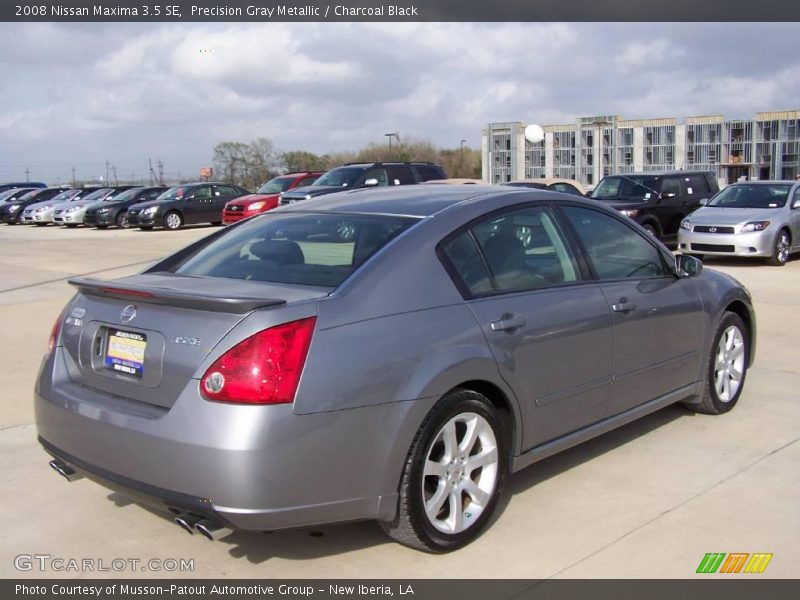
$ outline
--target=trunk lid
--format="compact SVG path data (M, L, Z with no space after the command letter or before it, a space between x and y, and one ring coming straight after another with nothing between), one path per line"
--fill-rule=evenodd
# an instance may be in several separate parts
M331 289L306 286L295 286L221 278L179 276L169 273L149 273L108 281L80 278L69 281L79 292L71 303L62 327L61 339L70 379L76 383L124 398L167 408L172 406L209 353L228 332L254 310L279 308L288 304L321 298L329 294Z

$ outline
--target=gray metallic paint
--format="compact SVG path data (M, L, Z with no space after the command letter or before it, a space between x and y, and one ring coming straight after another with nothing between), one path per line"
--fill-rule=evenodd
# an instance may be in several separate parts
M130 301L77 294L68 306L88 309L84 327L63 326L57 349L43 363L35 394L36 421L43 441L98 468L149 485L205 499L228 524L245 529L271 529L358 519L390 519L394 515L398 482L415 433L435 403L450 390L473 380L499 389L511 413L513 470L662 406L697 394L713 330L728 303L741 302L755 328L749 296L735 280L705 269L697 278L642 283L675 289L669 304L653 302L663 338L656 379L660 392L647 394L644 377L616 400L616 418L611 353L611 311L602 305L613 284L590 282L472 300L463 298L434 252L438 243L453 231L487 212L529 201L558 203L565 195L533 190L512 190L478 186L407 186L398 188L339 193L288 209L378 212L416 215L422 219L383 248L335 291L293 287L289 303L242 314L196 310L136 302L140 315L124 328L159 333L165 340L163 371L155 388L125 382L92 368L81 345L97 322L118 327L120 310ZM258 406L209 402L200 395L199 381L206 369L234 344L269 326L316 315L316 327L294 404ZM498 317L507 303L529 313L527 329L516 334L489 331L487 324ZM270 299L280 286L211 279L195 285L218 294L220 286L261 286ZM177 335L203 338L199 347L169 343ZM153 282L153 273L123 279L126 284Z

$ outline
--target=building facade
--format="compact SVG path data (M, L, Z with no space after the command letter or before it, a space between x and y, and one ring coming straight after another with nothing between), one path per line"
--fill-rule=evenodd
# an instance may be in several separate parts
M676 118L661 118L629 120L613 115L579 118L572 124L542 126L546 136L543 141L533 144L524 138L525 123L517 122L489 123L482 133L482 178L491 183L500 183L513 180L552 177L575 179L586 185L595 185L604 175L637 172L651 172L686 169L712 171L721 184L733 182L744 176L750 179L794 179L800 172L800 110L757 113L754 119L727 120L721 115L688 117L680 124Z

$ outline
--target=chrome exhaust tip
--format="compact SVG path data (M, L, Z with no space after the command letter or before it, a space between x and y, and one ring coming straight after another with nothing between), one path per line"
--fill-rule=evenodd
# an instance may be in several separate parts
M217 522L207 519L201 521L195 525L194 530L212 541L218 540L233 532L233 530Z
M174 518L174 522L190 534L193 535L195 531L195 525L200 522L203 521L203 517L198 516L187 513L178 515Z
M72 482L83 478L83 475L78 473L71 467L65 463L59 460L52 460L48 463L52 469L62 476L68 481Z

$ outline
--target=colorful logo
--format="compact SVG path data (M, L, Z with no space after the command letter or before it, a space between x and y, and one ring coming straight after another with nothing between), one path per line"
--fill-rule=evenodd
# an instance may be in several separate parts
M750 573L748 574L763 573L773 557L773 553L706 553L696 570L697 573L708 574L718 573L727 574Z

